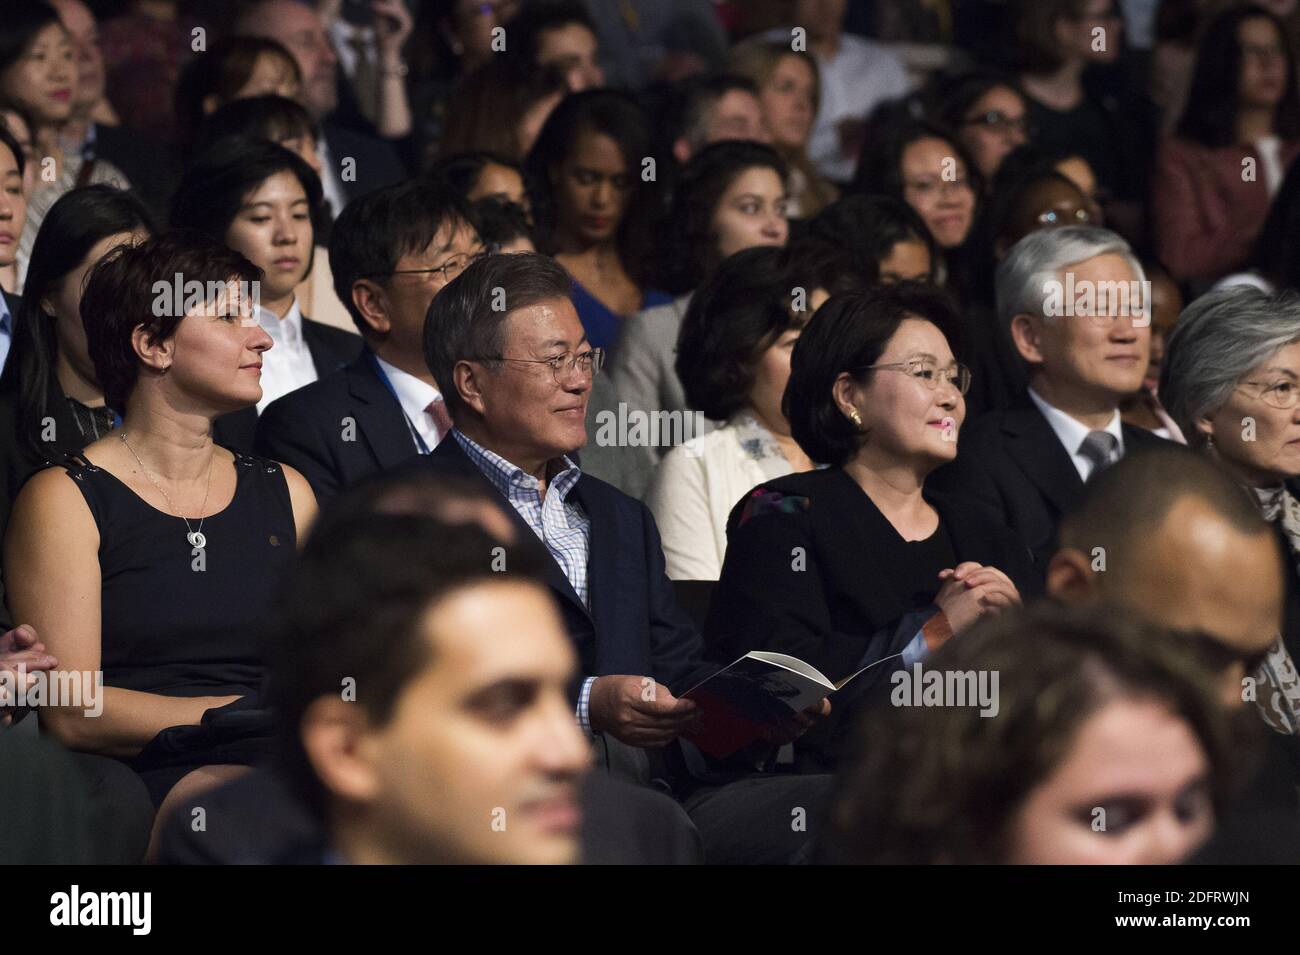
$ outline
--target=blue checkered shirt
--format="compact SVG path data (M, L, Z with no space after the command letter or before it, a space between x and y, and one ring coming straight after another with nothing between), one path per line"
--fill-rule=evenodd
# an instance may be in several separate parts
M580 468L566 456L560 458L564 468L550 479L548 492L543 499L539 492L537 480L522 469L473 441L457 428L450 432L469 458L540 539L564 572L577 596L589 609L588 574L590 519L577 501L568 499L581 476ZM583 682L577 708L577 716L584 731L590 732L589 713L590 690L595 677L588 677Z

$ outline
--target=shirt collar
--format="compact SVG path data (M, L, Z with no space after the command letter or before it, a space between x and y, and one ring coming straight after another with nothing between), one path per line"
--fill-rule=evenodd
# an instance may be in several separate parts
M537 490L537 480L521 468L475 442L457 428L453 428L451 433L471 460L504 497L512 500L520 489ZM561 500L565 500L582 475L580 469L566 454L548 462L550 491L559 495Z
M1030 398L1042 413L1066 450L1072 456L1077 454L1085 438L1093 430L1068 414L1052 405L1039 396L1031 386L1028 390ZM1109 423L1102 429L1117 438L1117 449L1122 455L1124 447L1121 416L1116 408Z
M272 311L259 304L256 309L260 326L270 335L277 344L282 343L294 346L302 341L302 316L299 304L295 298L290 309L282 320Z
M403 409L412 421L418 421L430 404L441 397L440 391L435 387L413 375L386 362L376 354L374 357L380 368L387 377Z

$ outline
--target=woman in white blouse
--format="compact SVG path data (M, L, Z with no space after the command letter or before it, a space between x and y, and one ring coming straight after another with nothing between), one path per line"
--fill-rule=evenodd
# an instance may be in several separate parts
M803 326L829 294L860 281L842 252L809 238L784 249L765 247L746 249L728 258L692 298L678 341L676 369L695 417L725 421L725 426L693 438L667 453L656 472L646 498L660 530L669 578L683 580L718 580L726 547L726 521L733 506L755 485L794 472L811 470L815 465L792 439L782 408L791 352Z

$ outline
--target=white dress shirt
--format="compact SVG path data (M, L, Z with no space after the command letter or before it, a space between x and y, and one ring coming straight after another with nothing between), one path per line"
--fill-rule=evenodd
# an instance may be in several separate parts
M323 132L317 146L317 152L322 168L321 182L324 198L328 203L331 216L336 218L347 204L347 193L340 177L340 169L337 159L332 154Z
M263 394L257 405L259 415L269 403L290 392L317 380L318 375L309 349L303 335L303 318L296 299L283 319L277 317L274 312L260 305L256 309L259 324L273 339L273 347L264 352L261 382Z
M1093 462L1080 453L1080 447L1087 436L1094 430L1044 400L1032 388L1028 389L1030 398L1044 415L1061 443L1069 454L1082 480L1087 481L1093 469ZM1103 430L1113 435L1117 440L1116 450L1117 460L1124 455L1124 444L1121 417L1117 408L1110 421Z
M443 400L440 392L436 387L394 366L375 356L379 366L387 377L396 395L408 422L424 441L427 450L432 450L446 434L440 434L427 409L432 402Z

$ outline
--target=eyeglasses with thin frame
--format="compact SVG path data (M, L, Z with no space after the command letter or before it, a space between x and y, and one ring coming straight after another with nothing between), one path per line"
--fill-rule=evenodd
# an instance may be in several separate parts
M1300 384L1288 377L1272 383L1259 381L1243 380L1240 384L1251 385L1259 389L1255 397L1280 410L1289 410L1294 408L1300 398Z
M1027 137L1032 137L1034 130L1027 116L1012 117L998 110L991 110L963 120L962 126L980 126L1004 135L1012 131L1016 131Z
M479 361L495 361L545 365L549 366L556 381L560 382L563 375L571 374L576 368L584 377L594 377L603 366L605 358L605 350L601 348L592 348L575 354L566 353L546 359L520 359L503 356L485 356Z
M878 370L888 370L906 373L930 390L936 390L941 379L945 380L963 396L967 394L972 380L972 372L968 367L956 362L944 369L940 369L937 361L930 358L917 358L906 361L890 363L883 363L864 367L861 371Z
M396 269L389 273L379 273L366 276L368 278L384 278L403 274L424 275L432 279L436 273L441 276L443 284L447 284L453 280L474 262L492 253L495 249L489 247L475 253L459 253L452 256L441 265L436 267L413 269Z

